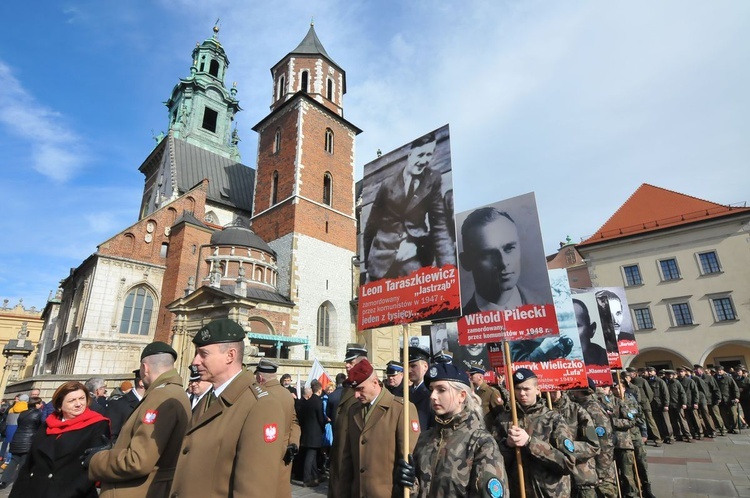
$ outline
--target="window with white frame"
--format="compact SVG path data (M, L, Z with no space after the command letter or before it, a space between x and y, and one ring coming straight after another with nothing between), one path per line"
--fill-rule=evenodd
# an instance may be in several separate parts
M710 300L713 308L714 316L716 322L733 321L738 319L731 299L729 296L725 297L714 298Z
M120 334L148 335L155 301L153 294L144 286L140 286L131 290L126 297L121 318L120 330Z
M645 306L645 307L633 307L633 313L635 320L636 326L638 330L650 329L654 329L654 324L651 312L649 307Z
M716 251L706 251L708 252L698 253L697 255L700 267L701 273L703 275L718 273L722 271Z
M692 313L688 302L679 302L670 304L670 308L674 326L685 326L694 325Z
M628 265L622 267L623 272L626 286L633 286L642 285L643 281L640 270L638 264L634 265Z
M663 281L677 280L681 278L677 262L675 258L667 258L659 261L659 267L661 275Z

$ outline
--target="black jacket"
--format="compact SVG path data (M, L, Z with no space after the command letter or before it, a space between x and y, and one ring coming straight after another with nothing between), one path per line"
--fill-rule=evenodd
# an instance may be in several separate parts
M42 423L42 414L40 409L29 409L20 414L18 420L18 427L10 445L10 452L13 454L24 454L29 452L32 439Z
M47 435L45 426L41 427L34 436L27 458L11 491L10 498L98 498L95 484L88 479L88 473L81 463L81 457L86 449L103 445L102 436L110 437L109 421L104 420L78 430L67 432L60 435Z
M423 381L417 388L410 391L410 397L409 401L414 404L417 409L420 425L423 431L433 426L434 424L434 415L431 408L430 397L430 392L425 383Z
M301 430L300 446L310 448L318 448L322 447L324 429L326 421L323 412L322 399L317 395L313 394L308 400L302 400L298 414L298 418Z
M127 393L115 399L110 400L107 407L107 415L111 422L111 428L113 439L116 439L120 432L121 428L138 405L140 401L133 392L133 389Z

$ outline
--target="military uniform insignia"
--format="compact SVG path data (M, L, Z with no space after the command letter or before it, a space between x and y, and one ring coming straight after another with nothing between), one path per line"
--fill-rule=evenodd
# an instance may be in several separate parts
M431 377L435 377L438 375L438 371L436 367L432 367L430 370L429 375Z
M207 341L209 340L211 336L211 332L207 329L204 329L200 331L200 336L202 341Z
M263 429L263 435L265 443L270 443L276 441L278 435L278 431L277 424L266 424Z
M563 443L564 446L566 450L567 450L571 453L573 453L575 448L574 445L573 441L572 441L569 439L565 439Z
M156 422L157 416L157 410L147 410L143 417L142 422L142 423L147 424L153 424Z
M606 434L606 431L604 427L598 426L600 427L596 427L595 431L597 435L597 436L602 437Z
M502 483L496 477L492 477L487 483L487 490L490 497L495 498L500 498L504 495Z
M522 373L516 373L516 378L520 380L522 380L524 378Z
M633 415L632 413L628 413L628 417L629 419L633 419Z
M419 424L418 420L412 420L411 423L411 427L413 432L419 432Z

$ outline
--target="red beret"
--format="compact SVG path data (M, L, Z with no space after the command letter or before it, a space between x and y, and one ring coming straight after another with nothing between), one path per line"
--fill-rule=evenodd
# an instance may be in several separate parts
M367 359L363 359L351 368L348 374L348 381L352 387L356 387L364 382L371 377L374 371L372 366Z

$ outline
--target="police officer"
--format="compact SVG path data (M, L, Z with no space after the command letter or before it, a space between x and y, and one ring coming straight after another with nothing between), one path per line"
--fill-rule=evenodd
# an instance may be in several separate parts
M147 389L141 402L123 426L118 439L113 448L97 452L89 460L89 479L101 482L101 496L131 498L150 496L166 496L169 490L183 437L187 429L190 417L190 410L188 400L183 391L183 382L173 365L178 355L176 351L165 343L157 341L146 346L141 355L140 377Z
M403 460L399 461L400 467L399 482L406 487L415 486L415 495L421 498L508 497L508 485L503 460L496 442L484 426L480 400L472 392L467 375L452 364L442 363L432 363L425 380L431 392L430 398L436 421L436 425L421 434L414 450L413 466Z
M339 401L335 411L333 431L333 442L330 452L331 456L329 473L330 473L328 493L328 498L349 498L347 483L341 481L339 468L343 461L343 453L349 427L349 419L347 415L352 406L357 404L353 389L346 382L342 389ZM347 373L360 362L365 360L368 352L364 346L356 343L348 343L344 360Z
M385 386L395 397L403 397L403 385L404 373L403 364L395 360L387 362L386 371L386 379Z
M499 390L487 384L484 379L485 370L479 367L475 366L468 371L470 380L475 392L480 399L484 416L483 417L486 427L491 429L494 425L495 418L500 411L504 409L505 403Z
M410 402L416 406L419 416L420 426L425 429L433 426L433 415L430 408L430 394L424 382L424 377L427 372L429 365L429 354L425 351L418 347L411 346L408 351L409 353L409 379L411 383L410 392Z
M283 437L286 448L284 459L284 469L279 475L278 498L291 497L291 481L292 463L299 450L301 431L295 408L294 399L289 391L282 386L277 378L278 365L268 359L261 359L255 369L256 382L260 385L273 397L279 401L284 412L285 420Z
M357 404L351 407L347 415L349 419L349 427L345 438L337 492L342 496L352 497L389 498L398 494L401 490L394 478L397 462L406 458L403 449L405 440L410 453L412 452L420 432L420 428L416 408L410 403L406 408L403 398L396 398L382 387L371 364L365 358L348 371L348 380L352 386ZM408 417L409 425L408 433L404 429L404 417Z
M493 429L493 433L504 459L511 489L510 496L520 496L520 486L524 486L527 497L550 497L571 496L570 474L574 471L576 459L574 437L561 415L549 409L544 401L539 398L540 392L536 375L530 369L519 368L513 375L518 418L518 425L513 424L511 410L500 413ZM516 448L520 448L520 453L523 465L524 483L519 481L517 469Z
M197 352L192 363L197 366L202 379L212 382L213 389L199 403L183 442L170 493L170 498L213 497L272 497L278 494L279 474L284 466L283 459L286 449L283 434L286 421L281 403L256 383L253 374L244 370L242 365L245 331L237 322L229 319L216 319L199 329L192 340Z

